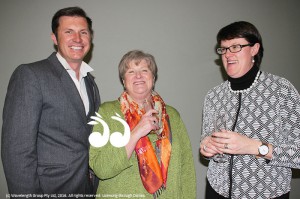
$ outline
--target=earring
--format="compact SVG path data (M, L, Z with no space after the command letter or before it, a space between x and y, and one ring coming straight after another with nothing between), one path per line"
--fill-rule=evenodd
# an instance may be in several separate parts
M256 62L255 61L254 57L253 59L252 57L252 63Z

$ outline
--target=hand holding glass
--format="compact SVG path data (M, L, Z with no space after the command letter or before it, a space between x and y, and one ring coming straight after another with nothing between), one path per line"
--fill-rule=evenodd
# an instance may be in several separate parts
M215 113L214 122L214 132L222 132L222 130L227 130L227 120L226 113L217 113L216 115ZM220 162L221 163L226 162L227 157L223 154L216 154L214 159L218 162Z
M154 105L151 101L147 100L144 100L143 105L143 107L146 113L147 112L150 110L154 109ZM158 114L156 113L152 113L152 116L158 117L157 118L159 121ZM157 130L155 131L153 130L151 131L149 132L151 133L155 133L159 131ZM160 129L160 124L159 127Z

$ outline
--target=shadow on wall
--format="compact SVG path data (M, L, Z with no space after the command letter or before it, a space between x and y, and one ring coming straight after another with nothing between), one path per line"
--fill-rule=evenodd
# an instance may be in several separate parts
M300 170L298 169L292 169L292 178L295 179L300 178Z
M215 60L215 64L220 67L220 71L222 76L222 78L225 82L227 79L227 74L223 66L221 55L219 55L219 58ZM215 46L215 51L216 53L216 49L219 47L217 43Z
M222 78L225 82L226 81L228 77L227 78L227 74L223 66L223 64L221 58L220 59L216 59L215 62L216 65L220 66L220 72L222 76Z
M209 161L209 160L204 158L200 153L199 151L199 161L203 166L208 167Z

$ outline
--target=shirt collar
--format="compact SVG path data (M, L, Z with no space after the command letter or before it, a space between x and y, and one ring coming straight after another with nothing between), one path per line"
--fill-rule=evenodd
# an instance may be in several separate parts
M82 63L80 67L80 73L82 77L88 76L87 75L87 73L93 71L94 71L93 68L90 67L86 62L82 61ZM61 56L60 53L59 54L58 51L56 55L58 59L63 66L66 70L72 70L72 69L68 63L67 63L66 59Z

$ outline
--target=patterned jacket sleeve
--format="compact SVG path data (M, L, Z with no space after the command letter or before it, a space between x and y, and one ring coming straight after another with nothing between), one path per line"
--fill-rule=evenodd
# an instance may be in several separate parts
M210 124L211 123L209 117L210 119L209 115L210 111L208 110L211 110L210 102L209 97L209 93L208 93L205 98L203 107L202 118L203 116L202 131L200 141L200 142L211 133Z
M281 126L282 128L280 133L282 133L284 138L283 142L277 145L273 145L273 156L272 161L269 163L276 166L288 167L293 168L300 168L300 97L298 92L292 84L286 79L282 79L280 83L280 93L279 91L280 106Z

